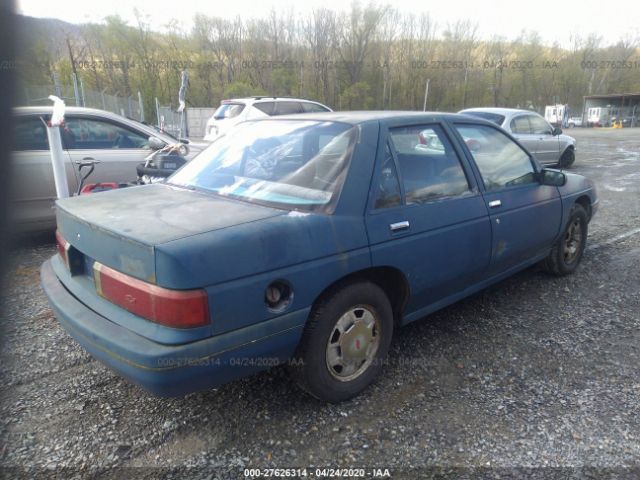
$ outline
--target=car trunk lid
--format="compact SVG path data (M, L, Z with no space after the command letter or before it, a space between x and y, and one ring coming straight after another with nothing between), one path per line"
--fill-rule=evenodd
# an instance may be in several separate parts
M162 184L147 185L89 195L57 200L57 219L59 232L71 245L85 256L133 277L152 283L157 283L155 264L155 246L197 234L225 228L268 218L286 213L280 210L250 204Z

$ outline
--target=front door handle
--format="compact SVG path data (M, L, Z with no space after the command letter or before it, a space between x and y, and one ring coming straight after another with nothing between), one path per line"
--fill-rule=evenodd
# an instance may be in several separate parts
M501 206L501 201L499 200L493 200L488 203L488 204L490 208L496 208Z
M409 229L410 225L409 221L403 221L399 222L393 223L389 225L391 231L394 232Z

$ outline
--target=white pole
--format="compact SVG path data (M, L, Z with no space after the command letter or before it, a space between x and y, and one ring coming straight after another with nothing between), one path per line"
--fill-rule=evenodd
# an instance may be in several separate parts
M48 96L54 103L54 107L50 122L46 124L50 151L57 197L62 198L69 197L69 192L65 166L64 153L60 133L60 126L64 121L64 116L65 104L60 98L53 96Z
M142 123L143 122L145 121L144 110L143 99L140 91L138 91L138 95L139 113L139 119Z
M430 81L430 79L427 79L426 82L425 89L424 102L423 107L423 111L426 111L427 100L429 87Z

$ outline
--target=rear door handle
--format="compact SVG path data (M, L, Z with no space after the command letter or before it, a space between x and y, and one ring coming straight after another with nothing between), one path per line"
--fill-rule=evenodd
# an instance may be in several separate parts
M501 206L501 201L499 200L493 200L488 203L488 204L490 208L496 208Z
M399 222L393 223L389 225L391 231L394 232L409 229L410 225L409 221L403 221Z

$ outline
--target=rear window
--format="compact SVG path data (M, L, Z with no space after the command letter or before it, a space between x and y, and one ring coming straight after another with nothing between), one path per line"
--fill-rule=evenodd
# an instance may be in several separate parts
M311 121L273 120L268 119L257 122L244 122L228 134L215 142L170 178L169 183L211 192L223 196L245 201L288 209L331 213L344 181L357 135L357 127L340 123Z
M505 119L505 116L498 114L489 112L473 111L464 111L460 114L468 115L487 120L499 126L501 126Z
M222 103L214 113L214 118L217 120L228 118L232 118L237 116L245 109L245 105L241 103Z

